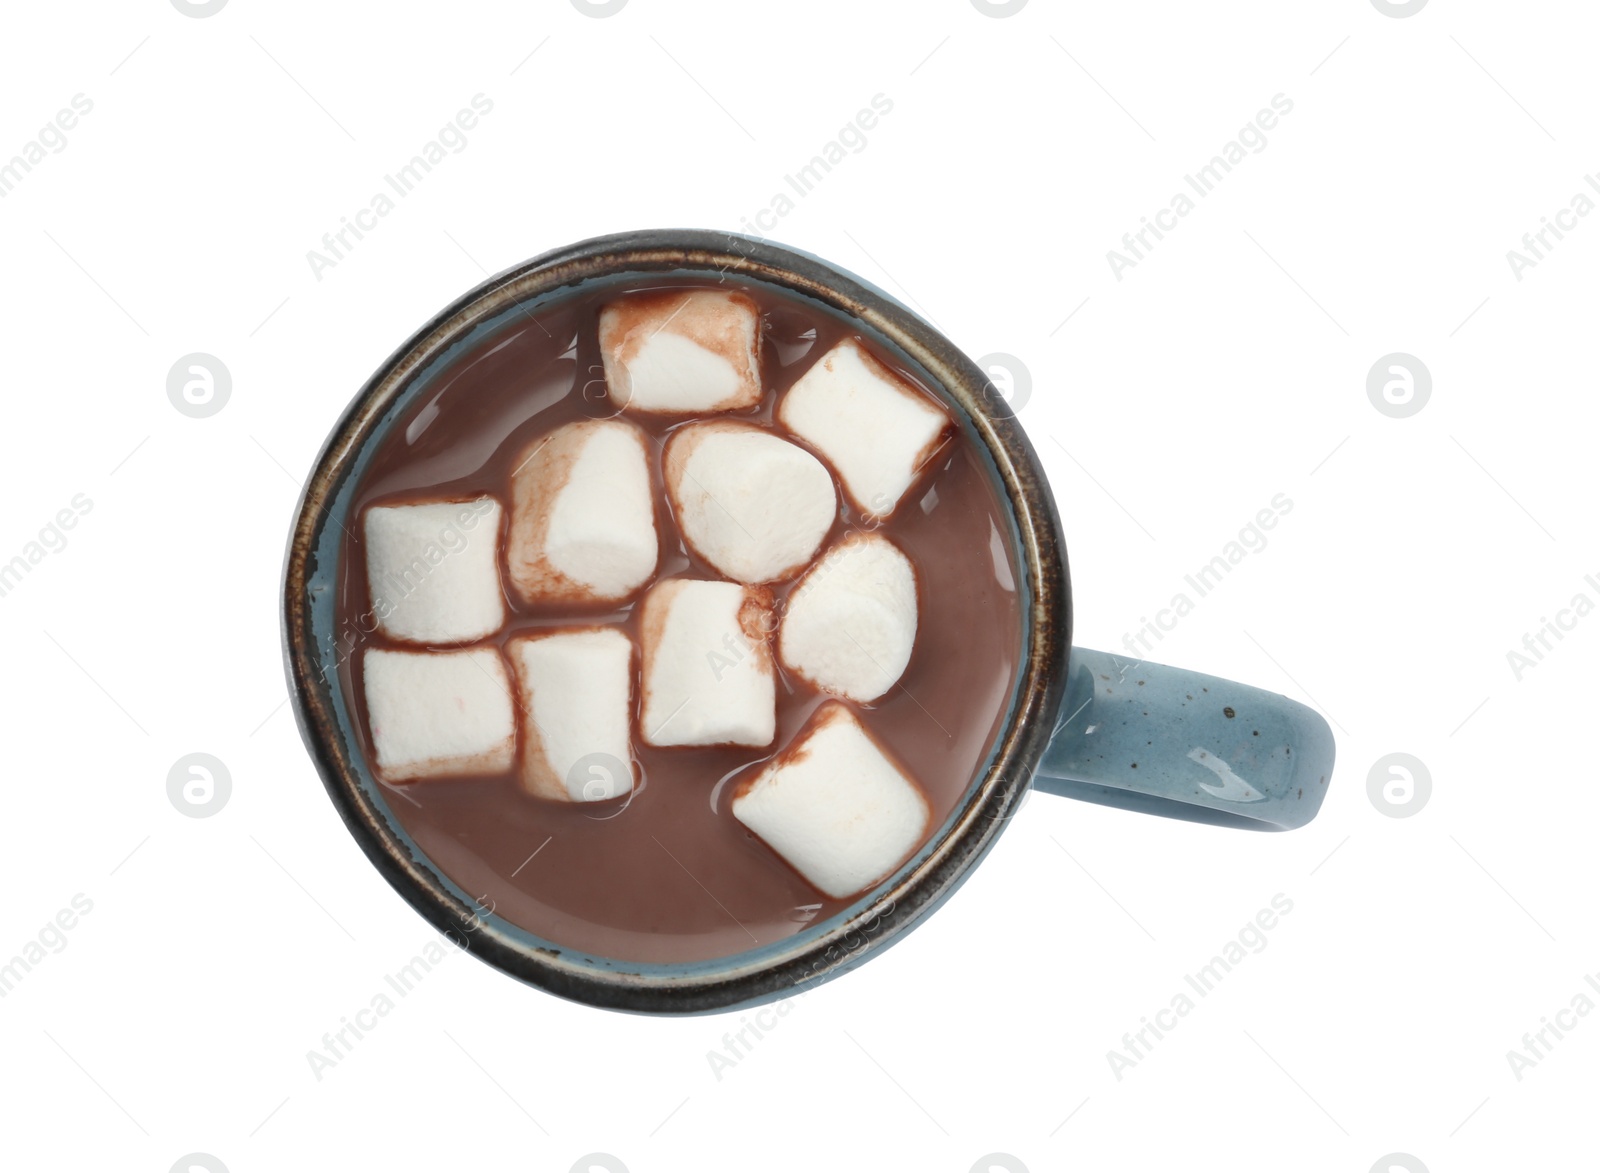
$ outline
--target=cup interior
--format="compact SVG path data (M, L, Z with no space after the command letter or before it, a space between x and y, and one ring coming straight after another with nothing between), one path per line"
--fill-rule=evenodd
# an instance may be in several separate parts
M945 900L992 843L1021 799L1065 688L1071 612L1059 528L1042 470L1007 405L984 374L929 325L885 293L814 257L724 233L633 233L592 241L542 257L491 279L450 306L399 349L357 395L326 444L306 488L289 546L285 579L285 652L297 719L331 797L368 856L396 889L441 932L511 975L569 998L626 1011L682 1013L759 1003L844 972L905 933ZM707 961L655 965L594 956L545 940L506 919L437 868L404 828L393 807L394 792L376 779L361 750L354 708L338 667L345 647L337 609L341 549L357 487L376 448L430 392L454 360L505 330L517 318L598 288L662 276L769 283L864 333L942 397L989 475L1010 532L1004 535L1019 602L1019 663L996 738L956 807L897 871L836 914L771 944Z

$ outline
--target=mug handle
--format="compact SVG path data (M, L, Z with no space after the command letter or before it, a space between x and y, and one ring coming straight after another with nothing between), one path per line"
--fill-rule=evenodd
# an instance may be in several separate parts
M1040 790L1110 806L1198 822L1262 830L1291 830L1310 822L1323 803L1335 759L1334 735L1325 720L1310 708L1281 695L1207 675L1088 649L1070 650L1068 691L1053 734L1039 762L1033 784Z

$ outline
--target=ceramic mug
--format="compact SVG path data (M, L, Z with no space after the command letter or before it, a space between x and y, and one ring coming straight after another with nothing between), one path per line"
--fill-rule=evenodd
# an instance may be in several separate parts
M1332 733L1317 713L1283 696L1199 674L1071 646L1072 608L1062 527L1040 463L1007 402L983 371L926 322L886 293L819 258L752 238L706 231L664 230L616 234L562 248L493 277L449 306L401 346L361 390L332 431L308 479L289 541L282 598L287 672L300 730L335 805L374 866L425 918L484 960L513 976L567 998L610 1008L652 1013L705 1012L773 1000L848 971L902 937L946 900L997 841L1030 787L1140 811L1241 827L1288 830L1312 819L1326 792L1334 756ZM907 863L838 914L779 942L724 958L680 964L642 964L590 956L538 938L498 916L441 873L406 834L358 746L351 703L339 679L335 603L341 542L356 484L376 447L463 343L490 332L511 314L557 304L595 280L655 275L766 283L849 320L943 397L965 434L981 451L1003 509L1020 601L1022 653L1000 733L954 811Z

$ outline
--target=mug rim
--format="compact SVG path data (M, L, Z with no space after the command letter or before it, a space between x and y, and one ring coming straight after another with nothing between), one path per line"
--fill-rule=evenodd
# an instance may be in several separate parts
M408 338L363 385L328 435L302 492L288 541L283 578L282 638L290 695L303 740L341 818L380 874L434 927L499 970L562 997L605 1008L646 1013L704 1013L769 1001L842 974L902 937L946 899L992 846L1026 793L1066 692L1072 616L1066 554L1055 503L1036 453L989 376L927 321L884 291L813 255L735 233L658 228L596 237L542 254L489 278L448 305ZM342 735L331 684L323 675L312 620L311 587L317 548L339 491L354 474L355 459L388 431L384 418L413 381L478 327L530 300L576 291L589 281L631 274L704 275L711 273L777 287L855 319L913 359L940 395L957 408L988 451L1002 504L1010 513L1022 624L1018 669L1005 722L989 747L987 765L967 786L940 834L828 928L812 927L759 952L774 955L741 963L742 954L674 967L613 962L604 969L566 955L575 950L536 948L512 938L453 892L431 861L408 846L360 783L358 752Z

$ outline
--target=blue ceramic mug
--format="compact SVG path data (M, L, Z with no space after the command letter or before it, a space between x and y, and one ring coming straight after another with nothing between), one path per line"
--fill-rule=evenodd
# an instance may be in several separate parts
M444 310L403 345L356 396L326 442L304 492L290 538L283 595L286 668L302 734L336 807L373 864L420 913L479 957L528 983L589 1004L647 1013L696 1013L761 1003L849 971L917 926L952 893L995 843L1030 787L1126 809L1236 827L1292 830L1314 817L1329 784L1334 755L1332 733L1317 713L1280 695L1196 673L1070 646L1072 610L1063 533L1044 472L1009 406L982 371L930 325L878 288L816 257L745 237L699 230L620 233L559 249L492 278ZM341 543L357 482L378 445L461 347L493 331L512 315L556 305L593 281L652 276L723 278L769 285L853 323L939 393L985 463L1006 516L1009 552L1021 606L1021 656L1000 732L954 811L905 865L838 914L776 943L724 958L684 964L646 964L584 954L535 936L480 905L431 862L402 827L358 746L352 705L339 679L335 605Z

